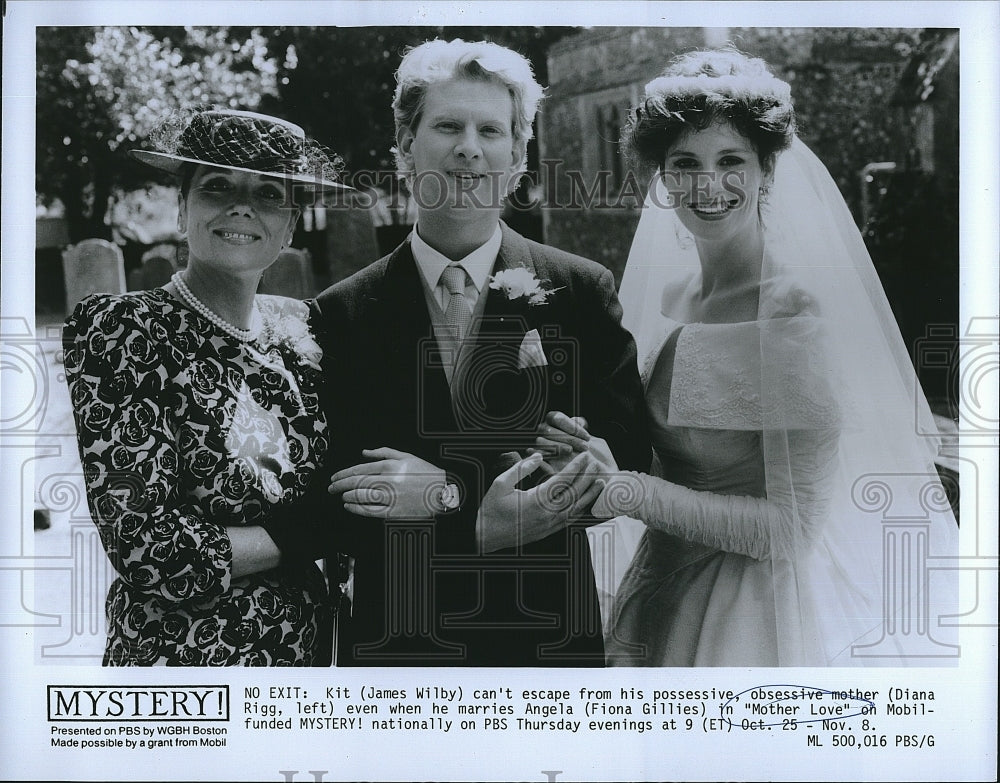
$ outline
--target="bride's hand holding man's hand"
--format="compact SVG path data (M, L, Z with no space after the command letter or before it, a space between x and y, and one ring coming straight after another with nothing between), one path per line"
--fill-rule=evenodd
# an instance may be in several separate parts
M534 447L545 457L545 464L555 473L561 471L578 454L589 453L608 474L618 473L618 466L606 440L589 434L586 420L581 417L570 417L560 411L549 411L538 428Z
M538 429L536 447L546 458L546 463L556 472L563 470L572 459L583 452L589 454L598 465L604 489L593 505L591 512L594 517L608 519L618 516L636 514L645 491L637 474L620 471L608 444L604 439L591 435L587 430L586 421L580 417L570 417L559 411L550 411Z

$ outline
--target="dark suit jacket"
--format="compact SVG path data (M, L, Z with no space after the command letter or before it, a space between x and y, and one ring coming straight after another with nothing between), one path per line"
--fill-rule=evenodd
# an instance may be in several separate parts
M377 520L339 513L338 547L355 557L355 601L350 620L341 623L337 665L434 665L571 666L604 665L599 607L584 527L594 520L583 520L540 541L501 552L479 555L473 536L480 500L495 477L517 459L510 454L533 446L536 427L548 409L586 417L592 432L608 440L622 468L648 470L649 452L633 339L620 323L621 313L611 273L601 265L525 239L503 224L501 246L494 270L524 266L556 291L544 305L528 305L489 288L479 332L453 394L448 385L409 239L386 257L321 293L313 304L312 325L324 350L325 404L332 441L331 471L363 461L360 449L386 446L412 453L444 469L460 488L461 506L430 521ZM518 369L518 351L527 330L538 329L548 366Z

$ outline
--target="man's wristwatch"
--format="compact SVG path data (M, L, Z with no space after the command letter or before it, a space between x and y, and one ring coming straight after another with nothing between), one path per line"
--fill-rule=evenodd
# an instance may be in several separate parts
M439 507L446 511L451 511L458 508L460 504L460 498L458 486L452 483L446 483L441 488L437 499Z

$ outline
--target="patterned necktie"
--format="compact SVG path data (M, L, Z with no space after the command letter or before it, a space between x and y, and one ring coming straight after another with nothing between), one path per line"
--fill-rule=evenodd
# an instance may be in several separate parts
M441 272L440 282L447 294L445 301L445 322L457 340L462 340L467 336L472 317L470 304L465 294L466 282L466 272L460 264L450 264Z

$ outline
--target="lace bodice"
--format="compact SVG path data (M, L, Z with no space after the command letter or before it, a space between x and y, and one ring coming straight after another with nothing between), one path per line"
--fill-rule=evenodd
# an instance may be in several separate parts
M651 527L724 550L759 558L790 556L814 540L827 505L829 461L836 454L837 432L834 416L821 404L782 414L800 426L787 430L767 429L769 415L763 408L754 375L762 372L760 328L756 325L684 325L675 324L645 378L647 414L658 464L654 477L645 479L644 521ZM790 472L772 471L770 487L764 452L769 451L772 459L778 458L790 467ZM790 399L799 396L792 382L785 387Z

